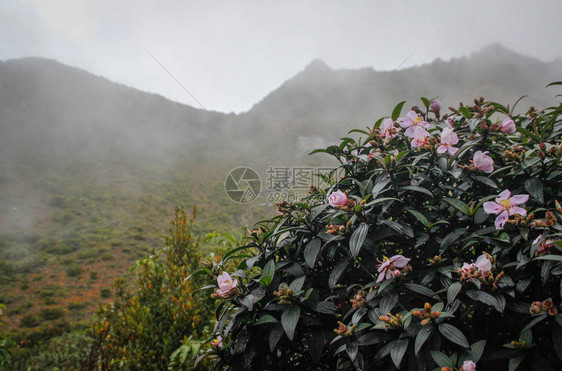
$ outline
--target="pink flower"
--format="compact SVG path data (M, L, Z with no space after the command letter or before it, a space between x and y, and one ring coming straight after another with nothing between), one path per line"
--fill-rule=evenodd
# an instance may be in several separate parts
M492 173L494 169L494 162L492 158L489 156L485 154L489 152L476 151L474 154L472 162L474 166L475 167L480 170L486 173Z
M401 273L396 273L396 271L400 272L400 268L406 267L408 263L411 259L405 257L401 255L395 255L385 261L379 265L378 270L379 274L376 282L380 282L385 279L389 279L394 276L395 277L399 277Z
M533 241L532 245L535 246L535 254L540 256L546 254L550 252L550 248L554 245L553 241L549 239L542 241L542 243L539 243L543 236L541 234Z
M474 264L478 269L480 271L485 274L486 274L491 271L492 267L492 266L491 262L485 254L483 254L479 256Z
M429 134L426 129L430 124L424 121L423 121L422 117L418 115L415 111L409 111L406 117L398 118L397 121L402 128L407 128L404 134L408 137L414 138L414 129L422 129L418 133L418 138L422 132L425 139Z
M443 128L441 135L441 143L437 150L437 153L441 154L448 151L450 155L454 155L459 149L453 146L458 143L458 135L454 132L452 128Z
M469 360L465 360L460 370L463 371L476 371L476 365L473 361Z
M338 207L345 206L348 200L347 196L345 193L340 190L337 191L332 193L329 197L329 202L330 206L334 207Z
M236 287L238 283L236 279L233 281L231 277L227 272L223 272L222 275L218 276L217 279L218 288L216 290L216 295L222 297L227 297L231 290L232 290Z
M440 101L438 100L433 100L430 105L430 107L429 107L432 112L436 113L436 114L440 112L441 106Z
M401 130L399 127L395 127L394 122L391 118L388 118L384 119L379 128L381 134L384 139L384 142L387 143L395 136L397 132Z
M446 123L448 127L453 128L454 126L454 122L452 118L452 117L445 119L445 123Z
M500 131L506 134L511 134L516 132L516 126L514 122L511 118L507 117L501 124L500 127Z
M223 337L219 335L216 339L212 340L210 344L212 345L210 346L214 346L219 348L223 348L222 338Z
M413 147L417 148L422 147L428 142L428 138L426 137L430 134L423 128L419 127L414 127L413 132L412 138L413 138L411 143Z
M528 201L530 195L524 194L517 195L510 197L511 194L509 190L505 190L496 197L496 202L486 202L483 204L484 210L487 214L499 214L495 221L496 230L502 229L511 215L518 214L524 217L527 213L526 209L517 206Z

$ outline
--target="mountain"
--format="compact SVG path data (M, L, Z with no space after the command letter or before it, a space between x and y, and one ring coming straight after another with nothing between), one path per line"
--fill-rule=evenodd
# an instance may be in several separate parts
M229 199L224 190L225 177L231 169L243 165L255 168L262 175L262 189L267 186L267 168L271 165L319 165L322 157L305 155L315 148L337 140L353 128L370 126L382 115L388 116L397 102L407 100L407 107L420 104L419 97L439 97L444 107L480 96L512 105L523 94L529 97L517 107L520 111L531 105L543 107L553 104L556 90L543 88L550 82L562 80L562 59L546 62L515 53L499 45L491 45L469 56L393 71L333 69L320 60L315 60L244 113L238 115L208 112L171 101L158 95L142 92L52 60L31 58L0 62L0 249L0 301L8 305L6 322L9 329L24 334L42 331L50 324L74 323L88 317L99 303L105 300L112 279L122 276L138 258L149 253L160 245L175 205L199 206L197 233L202 236L214 230L233 230L273 214L271 203L280 195L264 192L254 203L239 205ZM65 315L55 319L32 320L42 316L45 308L62 311Z

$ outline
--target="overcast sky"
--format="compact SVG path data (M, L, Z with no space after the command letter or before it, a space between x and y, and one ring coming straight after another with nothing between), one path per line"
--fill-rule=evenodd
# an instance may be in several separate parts
M488 44L498 42L515 51L549 61L562 55L562 0L507 0L503 1L477 0L346 1L266 0L240 1L143 0L0 0L0 60L31 56L48 57L145 91L155 92L171 99L195 106L200 106L149 56L148 51L179 80L205 108L227 112L244 112L317 57L333 68L352 68L371 67L377 70L389 70L427 63L437 58L448 59L470 54Z

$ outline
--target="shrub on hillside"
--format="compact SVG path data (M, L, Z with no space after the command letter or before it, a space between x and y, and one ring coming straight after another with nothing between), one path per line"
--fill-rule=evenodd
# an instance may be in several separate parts
M115 301L98 311L93 329L94 340L90 356L85 367L89 369L144 369L167 370L173 352L183 345L182 340L185 336L201 337L205 332L212 315L213 299L195 292L197 287L203 283L202 278L186 281L187 277L194 272L201 259L201 253L198 249L198 240L192 236L192 226L195 216L195 212L190 219L182 208L176 208L176 213L163 249L139 261L136 267L137 279L135 290L131 292L125 279L120 279L115 282Z
M340 161L343 177L327 190L313 188L309 197L296 203L278 204L279 216L259 223L249 242L226 255L247 254L236 273L226 268L215 272L218 277L213 296L221 299L216 311L217 320L210 348L202 357L214 355L217 368L239 369L361 369L460 370L532 369L553 370L562 368L562 326L561 305L562 245L561 236L562 201L562 105L539 111L533 108L521 116L500 104L479 99L442 117L439 103L422 98L423 108L413 107L401 118L403 102L397 105L390 118L381 119L366 131L356 130L364 139L344 138L341 144L315 151L330 154Z

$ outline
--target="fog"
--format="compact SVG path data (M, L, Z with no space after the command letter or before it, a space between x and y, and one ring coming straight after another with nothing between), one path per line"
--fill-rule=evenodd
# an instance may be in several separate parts
M51 58L145 91L156 92L173 100L201 108L146 52L152 53L208 110L243 112L298 72L313 59L319 58L335 69L368 67L386 71L428 63L438 58L445 60L468 55L491 43L498 42L516 52L549 61L562 55L559 39L562 29L558 16L562 11L562 2L546 0L532 2L507 0L499 1L365 1L193 1L165 0L124 1L6 0L0 7L0 60L38 55Z

